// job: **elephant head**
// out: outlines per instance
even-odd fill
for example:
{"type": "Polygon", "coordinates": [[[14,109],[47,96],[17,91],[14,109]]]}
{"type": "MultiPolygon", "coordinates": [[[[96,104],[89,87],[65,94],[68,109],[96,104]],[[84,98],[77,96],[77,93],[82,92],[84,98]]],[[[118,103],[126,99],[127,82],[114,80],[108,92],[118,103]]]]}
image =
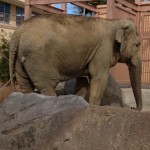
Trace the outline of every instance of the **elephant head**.
{"type": "Polygon", "coordinates": [[[129,71],[130,78],[131,84],[136,102],[137,106],[136,110],[141,110],[142,108],[141,88],[141,60],[139,56],[140,40],[139,36],[138,35],[136,27],[133,22],[133,21],[125,19],[121,20],[116,25],[117,27],[116,32],[115,39],[118,46],[115,48],[119,48],[119,54],[118,61],[121,63],[126,63],[128,67],[129,71]]]}

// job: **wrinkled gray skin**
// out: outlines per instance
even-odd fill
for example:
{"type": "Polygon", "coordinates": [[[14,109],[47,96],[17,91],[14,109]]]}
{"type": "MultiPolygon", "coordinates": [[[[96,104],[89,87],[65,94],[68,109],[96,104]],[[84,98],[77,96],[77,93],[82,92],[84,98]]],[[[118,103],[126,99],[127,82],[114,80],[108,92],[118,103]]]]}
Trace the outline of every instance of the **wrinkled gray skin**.
{"type": "Polygon", "coordinates": [[[32,92],[35,87],[43,94],[48,95],[56,95],[55,87],[61,81],[88,75],[90,80],[90,86],[89,103],[98,105],[105,89],[108,78],[108,72],[110,67],[114,66],[117,62],[126,63],[129,69],[130,77],[137,106],[136,110],[142,110],[141,85],[141,60],[138,53],[139,51],[140,40],[133,21],[126,19],[112,21],[99,18],[91,18],[79,16],[59,15],[54,15],[34,17],[24,22],[21,26],[17,28],[12,37],[10,45],[10,74],[12,82],[14,85],[13,76],[14,72],[23,93],[32,92]]]}

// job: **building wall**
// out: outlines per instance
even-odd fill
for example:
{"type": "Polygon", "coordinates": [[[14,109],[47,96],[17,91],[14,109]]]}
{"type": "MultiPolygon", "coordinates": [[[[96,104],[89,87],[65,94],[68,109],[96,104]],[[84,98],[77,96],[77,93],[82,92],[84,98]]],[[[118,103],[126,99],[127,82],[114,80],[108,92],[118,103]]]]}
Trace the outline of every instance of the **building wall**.
{"type": "MultiPolygon", "coordinates": [[[[15,4],[9,3],[9,1],[7,0],[8,1],[3,0],[5,1],[1,0],[2,2],[6,2],[10,4],[10,22],[8,23],[4,23],[0,21],[0,31],[3,30],[7,33],[10,34],[8,33],[13,33],[13,32],[16,28],[16,6],[17,6],[15,2],[15,4]]],[[[13,1],[11,0],[10,0],[11,3],[13,1]]],[[[20,8],[20,5],[19,6],[20,8]]],[[[23,5],[22,6],[23,8],[23,5]]]]}
{"type": "MultiPolygon", "coordinates": [[[[24,8],[24,4],[25,0],[0,0],[0,1],[5,2],[9,4],[10,4],[10,22],[8,23],[4,23],[0,21],[0,32],[1,30],[2,28],[5,32],[9,33],[13,33],[17,26],[16,23],[16,7],[19,7],[24,8]]],[[[33,9],[32,11],[39,14],[45,14],[46,12],[42,10],[34,8],[33,9]]]]}

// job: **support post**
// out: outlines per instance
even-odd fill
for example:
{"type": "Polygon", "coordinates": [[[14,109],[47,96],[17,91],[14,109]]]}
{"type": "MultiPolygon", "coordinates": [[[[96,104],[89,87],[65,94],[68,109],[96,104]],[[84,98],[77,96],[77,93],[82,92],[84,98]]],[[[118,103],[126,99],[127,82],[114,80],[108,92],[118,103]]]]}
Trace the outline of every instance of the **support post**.
{"type": "Polygon", "coordinates": [[[107,11],[106,15],[107,13],[106,18],[109,19],[114,19],[115,17],[115,0],[107,0],[107,11]]]}
{"type": "Polygon", "coordinates": [[[92,16],[95,17],[99,17],[99,13],[98,12],[94,13],[96,12],[92,12],[92,16]]]}
{"type": "Polygon", "coordinates": [[[25,20],[29,19],[32,15],[32,9],[30,5],[30,0],[25,0],[25,15],[24,20],[25,20]]]}
{"type": "Polygon", "coordinates": [[[67,3],[61,3],[61,8],[64,12],[65,15],[67,12],[67,3]]]}
{"type": "Polygon", "coordinates": [[[135,3],[140,5],[141,4],[141,0],[135,0],[135,3]]]}
{"type": "Polygon", "coordinates": [[[140,33],[140,27],[141,17],[141,13],[139,12],[137,12],[136,19],[136,24],[138,32],[140,33]]]}
{"type": "Polygon", "coordinates": [[[140,33],[140,29],[141,15],[141,5],[140,7],[141,3],[142,0],[135,0],[135,3],[138,4],[137,9],[138,11],[136,15],[136,24],[138,32],[140,33]]]}

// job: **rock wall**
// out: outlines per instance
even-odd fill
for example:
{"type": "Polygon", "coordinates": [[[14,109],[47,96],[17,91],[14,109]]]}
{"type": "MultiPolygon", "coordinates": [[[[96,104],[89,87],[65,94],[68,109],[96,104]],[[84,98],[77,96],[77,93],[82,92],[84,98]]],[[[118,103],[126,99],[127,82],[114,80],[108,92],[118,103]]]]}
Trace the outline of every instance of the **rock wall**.
{"type": "Polygon", "coordinates": [[[13,93],[0,105],[0,150],[150,150],[150,112],[139,112],[122,108],[111,107],[101,106],[89,106],[87,102],[83,98],[76,96],[71,95],[67,96],[53,97],[41,95],[33,93],[29,94],[13,93]]]}
{"type": "MultiPolygon", "coordinates": [[[[86,100],[89,95],[89,85],[88,80],[84,77],[82,78],[80,78],[79,81],[80,84],[76,85],[77,83],[76,79],[69,80],[65,82],[60,83],[57,87],[57,91],[58,95],[67,95],[71,94],[81,96],[86,100]],[[86,86],[80,90],[78,88],[82,86],[86,86]],[[88,88],[85,88],[86,87],[88,88]]],[[[116,81],[111,75],[109,75],[108,82],[102,98],[101,103],[100,105],[103,106],[107,105],[112,106],[117,106],[122,107],[124,106],[122,98],[122,94],[121,90],[116,81]]]]}

